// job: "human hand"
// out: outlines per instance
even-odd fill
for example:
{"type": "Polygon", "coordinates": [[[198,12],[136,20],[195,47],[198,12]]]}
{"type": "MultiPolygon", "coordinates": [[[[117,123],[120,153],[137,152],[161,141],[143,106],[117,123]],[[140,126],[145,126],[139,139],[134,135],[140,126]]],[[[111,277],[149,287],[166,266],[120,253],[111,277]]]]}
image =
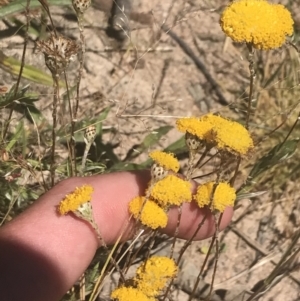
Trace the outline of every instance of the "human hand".
{"type": "MultiPolygon", "coordinates": [[[[130,239],[132,235],[133,221],[128,223],[129,218],[128,207],[129,201],[136,196],[143,194],[149,180],[149,172],[129,172],[113,173],[104,175],[80,178],[72,178],[62,181],[45,194],[23,213],[0,229],[0,301],[58,301],[68,289],[76,282],[88,266],[99,246],[99,242],[92,228],[85,222],[70,214],[63,216],[58,215],[56,207],[65,196],[76,188],[84,184],[92,185],[94,189],[92,200],[94,218],[107,245],[112,244],[118,239],[124,228],[128,227],[123,236],[123,240],[130,239]]],[[[204,215],[209,214],[207,219],[195,238],[201,240],[214,234],[214,217],[205,209],[199,209],[194,203],[183,204],[181,221],[179,231],[179,237],[187,239],[193,234],[204,215]]],[[[161,231],[173,236],[176,227],[178,214],[176,208],[169,210],[169,221],[167,227],[161,231]]],[[[231,219],[233,212],[232,208],[226,208],[220,227],[222,229],[227,226],[231,219]]]]}

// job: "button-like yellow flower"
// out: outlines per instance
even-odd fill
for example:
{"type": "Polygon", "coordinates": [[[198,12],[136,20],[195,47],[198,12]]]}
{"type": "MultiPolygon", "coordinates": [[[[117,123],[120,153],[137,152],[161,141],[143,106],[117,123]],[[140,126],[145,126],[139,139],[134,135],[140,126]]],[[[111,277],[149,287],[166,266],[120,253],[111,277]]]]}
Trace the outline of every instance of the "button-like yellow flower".
{"type": "Polygon", "coordinates": [[[161,290],[166,286],[168,281],[176,276],[178,268],[173,259],[166,257],[154,256],[150,258],[138,268],[136,272],[136,276],[134,279],[137,285],[137,288],[149,297],[155,297],[159,295],[161,290]]]}
{"type": "Polygon", "coordinates": [[[178,172],[180,166],[178,161],[174,156],[172,153],[168,153],[160,151],[153,151],[149,153],[149,157],[159,165],[163,167],[164,169],[174,171],[175,173],[178,172]]]}
{"type": "Polygon", "coordinates": [[[200,118],[191,117],[178,119],[176,122],[177,129],[181,132],[188,133],[193,135],[197,137],[201,140],[204,140],[209,143],[212,143],[212,133],[211,131],[215,123],[221,123],[223,119],[222,117],[211,114],[206,114],[208,115],[205,115],[200,118]]]}
{"type": "Polygon", "coordinates": [[[168,175],[168,176],[161,180],[155,183],[150,189],[150,194],[151,198],[155,199],[163,208],[167,207],[171,205],[175,205],[179,206],[184,202],[190,202],[192,198],[191,187],[191,182],[181,179],[176,176],[172,175],[168,175]]]}
{"type": "Polygon", "coordinates": [[[293,20],[290,13],[283,5],[277,4],[271,4],[264,0],[237,0],[228,5],[221,16],[220,23],[222,29],[226,35],[236,42],[244,42],[251,43],[254,48],[266,50],[277,48],[283,45],[287,35],[291,35],[293,32],[293,20]]]}
{"type": "Polygon", "coordinates": [[[90,185],[84,185],[80,187],[78,187],[71,193],[65,196],[65,197],[60,203],[58,207],[58,211],[61,215],[65,215],[69,212],[74,212],[79,210],[81,206],[85,204],[86,203],[91,201],[91,196],[94,190],[92,186],[90,185]]]}
{"type": "Polygon", "coordinates": [[[119,301],[155,301],[155,299],[153,298],[149,298],[142,292],[138,289],[131,287],[123,287],[125,286],[118,288],[113,291],[112,290],[111,297],[113,299],[115,299],[119,301]]]}
{"type": "Polygon", "coordinates": [[[211,114],[207,114],[199,118],[186,118],[178,119],[176,123],[178,130],[183,132],[187,132],[198,137],[200,140],[204,141],[209,145],[214,146],[219,149],[226,150],[235,154],[246,155],[251,148],[253,148],[253,141],[248,131],[240,124],[236,122],[228,120],[220,116],[215,115],[211,114]]]}
{"type": "Polygon", "coordinates": [[[225,120],[223,123],[217,126],[213,129],[214,135],[214,140],[216,144],[216,148],[227,151],[234,154],[245,155],[254,147],[253,141],[248,131],[244,126],[239,123],[233,121],[225,120]]]}
{"type": "Polygon", "coordinates": [[[152,229],[156,229],[159,227],[163,228],[166,227],[168,219],[167,215],[162,208],[158,206],[155,202],[151,200],[147,200],[143,197],[140,196],[135,198],[129,203],[129,211],[137,220],[138,216],[140,221],[143,225],[150,227],[152,229]]]}
{"type": "Polygon", "coordinates": [[[198,187],[197,192],[194,196],[194,198],[199,207],[201,208],[205,206],[210,206],[211,211],[217,210],[223,213],[227,206],[233,206],[236,198],[236,194],[235,189],[225,182],[218,183],[216,188],[212,199],[212,203],[210,205],[211,199],[211,193],[213,192],[213,188],[216,182],[208,182],[198,187]]]}

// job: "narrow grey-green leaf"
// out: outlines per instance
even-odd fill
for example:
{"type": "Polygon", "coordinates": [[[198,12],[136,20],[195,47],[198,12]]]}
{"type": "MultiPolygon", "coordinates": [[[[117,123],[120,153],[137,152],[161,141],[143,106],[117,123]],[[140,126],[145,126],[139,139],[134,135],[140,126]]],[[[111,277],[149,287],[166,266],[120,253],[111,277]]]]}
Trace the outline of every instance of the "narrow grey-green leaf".
{"type": "Polygon", "coordinates": [[[16,143],[17,142],[19,141],[22,136],[25,136],[24,131],[24,125],[23,121],[20,121],[17,126],[15,132],[11,138],[9,139],[9,143],[6,145],[5,150],[9,152],[13,147],[16,143]]]}
{"type": "Polygon", "coordinates": [[[173,127],[171,126],[163,126],[153,130],[150,134],[146,135],[146,136],[141,143],[132,147],[129,151],[124,161],[129,161],[137,157],[142,153],[158,143],[162,137],[166,135],[173,127]]]}
{"type": "Polygon", "coordinates": [[[171,152],[175,154],[180,154],[188,151],[187,147],[186,146],[185,140],[185,136],[182,136],[182,137],[173,143],[168,146],[168,147],[163,150],[166,152],[171,152]]]}
{"type": "Polygon", "coordinates": [[[300,139],[295,139],[291,140],[288,140],[283,143],[280,143],[274,147],[266,155],[259,159],[250,172],[248,178],[251,181],[259,175],[264,172],[278,164],[290,158],[295,152],[296,151],[299,140],[300,139]]]}
{"type": "MultiPolygon", "coordinates": [[[[15,0],[6,5],[2,6],[0,9],[0,19],[1,19],[10,15],[22,12],[26,10],[26,5],[27,1],[23,0],[15,0]]],[[[54,6],[52,5],[61,6],[71,5],[71,0],[48,0],[47,2],[49,6],[54,6]]],[[[41,7],[41,3],[37,0],[31,0],[30,3],[29,8],[31,9],[35,9],[41,7]]]]}
{"type": "Polygon", "coordinates": [[[146,164],[139,164],[124,162],[120,162],[115,164],[109,169],[110,172],[115,171],[127,171],[138,170],[142,170],[146,168],[147,167],[146,164]]]}

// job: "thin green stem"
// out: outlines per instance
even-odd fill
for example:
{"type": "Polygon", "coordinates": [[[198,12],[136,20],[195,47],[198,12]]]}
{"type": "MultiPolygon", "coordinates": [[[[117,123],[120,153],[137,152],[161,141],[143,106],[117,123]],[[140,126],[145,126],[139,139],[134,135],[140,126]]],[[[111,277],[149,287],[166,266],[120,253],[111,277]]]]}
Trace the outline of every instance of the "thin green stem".
{"type": "Polygon", "coordinates": [[[250,86],[247,108],[247,112],[245,124],[246,129],[250,128],[249,127],[250,118],[252,109],[252,104],[254,89],[254,82],[256,75],[254,67],[254,51],[253,47],[251,43],[247,43],[247,45],[249,52],[249,56],[248,58],[249,62],[250,80],[250,86]]]}
{"type": "Polygon", "coordinates": [[[55,159],[56,139],[57,117],[57,106],[59,102],[59,76],[60,75],[57,74],[53,75],[53,91],[54,91],[53,95],[53,99],[52,120],[52,137],[51,158],[50,168],[51,182],[51,187],[53,187],[55,182],[55,172],[56,168],[55,163],[55,159]]]}
{"type": "Polygon", "coordinates": [[[209,256],[211,253],[215,240],[215,236],[214,235],[210,244],[209,248],[202,265],[199,272],[195,283],[194,286],[193,290],[189,297],[188,301],[190,301],[192,300],[196,290],[197,286],[199,285],[200,279],[201,276],[207,263],[209,256]]]}
{"type": "Polygon", "coordinates": [[[83,71],[84,64],[85,48],[85,39],[84,32],[83,15],[81,14],[77,15],[78,21],[78,26],[80,34],[80,45],[79,58],[79,62],[80,66],[79,67],[77,80],[76,93],[76,98],[72,122],[76,122],[79,105],[80,97],[80,88],[83,71]]]}
{"type": "MultiPolygon", "coordinates": [[[[75,149],[75,141],[74,134],[75,130],[73,122],[71,122],[71,138],[69,142],[68,140],[68,143],[70,158],[71,176],[76,176],[77,174],[76,166],[75,149]]],[[[71,102],[69,88],[67,76],[66,72],[64,70],[64,75],[66,86],[67,91],[66,91],[68,102],[70,117],[71,120],[73,120],[73,115],[71,102]]]]}
{"type": "MultiPolygon", "coordinates": [[[[199,285],[200,278],[202,274],[208,260],[208,258],[211,253],[212,248],[214,244],[215,241],[216,243],[216,255],[213,274],[211,285],[209,293],[207,297],[207,300],[209,300],[213,289],[214,280],[217,267],[218,258],[219,258],[218,254],[219,250],[219,243],[218,239],[219,227],[220,219],[218,223],[215,216],[214,215],[215,227],[215,232],[211,243],[205,259],[199,272],[192,292],[190,296],[188,301],[192,300],[198,285],[199,285]]],[[[212,208],[214,197],[215,192],[219,183],[220,178],[220,174],[218,174],[217,178],[212,188],[212,190],[210,194],[210,202],[208,206],[210,208],[212,208]]],[[[219,217],[222,218],[222,214],[219,217]]]]}
{"type": "Polygon", "coordinates": [[[215,242],[216,254],[214,264],[214,268],[211,283],[209,293],[206,299],[210,300],[211,295],[213,291],[214,283],[217,270],[217,267],[220,254],[219,255],[220,250],[219,235],[220,229],[220,225],[223,215],[223,213],[221,213],[218,220],[217,219],[216,215],[214,215],[215,223],[215,230],[216,228],[214,235],[215,242]]]}
{"type": "Polygon", "coordinates": [[[83,175],[84,173],[84,171],[85,167],[88,154],[91,147],[93,143],[93,141],[89,141],[91,142],[87,142],[85,148],[84,153],[82,158],[81,171],[83,175]]]}
{"type": "MultiPolygon", "coordinates": [[[[191,243],[194,239],[197,234],[204,224],[207,218],[207,214],[206,213],[198,225],[197,228],[190,239],[186,241],[180,252],[180,253],[176,262],[176,265],[179,266],[179,264],[186,250],[190,245],[191,243]]],[[[166,290],[162,300],[164,301],[167,297],[172,285],[174,281],[174,279],[172,279],[169,284],[166,290]]]]}

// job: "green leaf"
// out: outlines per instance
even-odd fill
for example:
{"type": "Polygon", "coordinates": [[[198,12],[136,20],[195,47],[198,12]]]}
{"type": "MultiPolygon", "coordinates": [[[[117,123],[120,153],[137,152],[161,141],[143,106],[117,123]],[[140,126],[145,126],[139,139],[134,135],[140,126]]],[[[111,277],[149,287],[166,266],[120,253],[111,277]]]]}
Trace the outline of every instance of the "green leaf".
{"type": "Polygon", "coordinates": [[[188,151],[187,146],[186,148],[185,136],[182,136],[182,137],[173,143],[168,146],[168,147],[163,150],[166,152],[171,152],[175,154],[180,154],[184,153],[188,151]]]}
{"type": "Polygon", "coordinates": [[[23,106],[22,108],[24,111],[25,116],[31,123],[36,122],[36,123],[40,121],[45,120],[43,115],[42,115],[41,111],[36,108],[34,104],[29,104],[31,105],[23,106]]]}
{"type": "Polygon", "coordinates": [[[288,159],[294,154],[297,149],[297,144],[298,146],[299,139],[294,139],[292,140],[288,140],[275,146],[271,151],[257,161],[257,162],[252,169],[249,174],[248,179],[253,179],[257,177],[257,176],[278,164],[288,159]]]}
{"type": "MultiPolygon", "coordinates": [[[[7,19],[15,25],[5,24],[10,27],[9,28],[9,29],[17,31],[18,34],[20,35],[24,35],[26,31],[26,26],[25,22],[23,22],[17,18],[15,17],[11,17],[7,19]]],[[[30,21],[30,25],[28,29],[28,34],[31,34],[35,36],[39,36],[38,28],[36,26],[32,26],[37,22],[32,21],[31,23],[30,21]]]]}
{"type": "Polygon", "coordinates": [[[272,73],[269,79],[268,78],[264,84],[263,83],[263,88],[265,88],[266,89],[269,85],[270,84],[274,81],[273,80],[278,78],[279,77],[278,75],[282,68],[282,67],[287,63],[283,60],[278,66],[276,70],[273,72],[272,73]]]}
{"type": "Polygon", "coordinates": [[[110,105],[109,107],[107,107],[101,112],[99,116],[95,121],[96,122],[92,122],[96,124],[96,129],[97,135],[102,136],[103,126],[103,121],[106,120],[109,113],[111,109],[110,105]]]}
{"type": "MultiPolygon", "coordinates": [[[[95,125],[96,129],[96,137],[95,141],[97,144],[97,140],[101,142],[101,138],[103,129],[102,130],[103,125],[103,121],[105,121],[111,109],[111,107],[109,106],[102,110],[98,117],[96,118],[91,119],[87,118],[81,122],[76,123],[76,128],[75,139],[77,143],[82,142],[83,144],[84,140],[84,130],[80,130],[80,129],[84,129],[88,127],[90,125],[95,125]],[[87,122],[86,120],[88,120],[88,124],[87,122]]],[[[64,135],[68,130],[64,129],[66,128],[62,128],[58,131],[59,135],[64,136],[64,135]]],[[[65,137],[61,140],[66,142],[66,141],[65,137]]]]}
{"type": "Polygon", "coordinates": [[[29,93],[27,93],[28,89],[29,89],[30,85],[26,85],[18,90],[16,94],[15,91],[15,89],[16,85],[13,85],[9,91],[5,94],[0,96],[0,107],[4,107],[9,105],[13,103],[13,102],[18,103],[31,103],[38,100],[38,98],[37,94],[29,93]]]}
{"type": "MultiPolygon", "coordinates": [[[[182,136],[182,137],[173,143],[163,150],[165,152],[169,152],[173,153],[177,155],[180,154],[187,152],[187,148],[185,142],[185,136],[182,136]]],[[[152,160],[149,158],[141,164],[139,164],[143,167],[141,169],[147,168],[151,166],[152,160]]]]}
{"type": "Polygon", "coordinates": [[[280,143],[271,149],[268,153],[258,160],[250,172],[246,181],[244,185],[240,188],[238,192],[244,193],[249,191],[254,184],[255,186],[255,179],[260,175],[268,170],[292,157],[296,150],[298,145],[299,139],[291,139],[293,140],[288,140],[282,143],[280,143]]]}
{"type": "Polygon", "coordinates": [[[248,192],[244,193],[240,191],[240,192],[237,193],[236,201],[238,201],[242,199],[248,199],[255,198],[262,195],[266,193],[268,191],[262,191],[252,192],[248,192]]]}
{"type": "Polygon", "coordinates": [[[87,161],[86,168],[85,167],[85,172],[90,172],[94,175],[95,174],[103,174],[106,170],[107,169],[105,165],[101,163],[97,162],[95,163],[91,163],[91,165],[89,161],[87,161]]]}
{"type": "Polygon", "coordinates": [[[143,150],[144,150],[158,143],[160,139],[170,131],[173,127],[171,126],[164,126],[154,130],[144,138],[143,142],[140,144],[140,148],[143,150]]]}
{"type": "Polygon", "coordinates": [[[49,169],[49,165],[47,165],[44,161],[40,162],[37,160],[32,159],[28,158],[25,160],[31,165],[34,170],[40,171],[47,170],[48,167],[49,169]]]}
{"type": "Polygon", "coordinates": [[[93,267],[89,269],[85,272],[86,276],[86,295],[89,295],[93,290],[95,284],[97,280],[97,278],[99,274],[99,267],[100,263],[98,262],[93,267]]]}
{"type": "Polygon", "coordinates": [[[11,151],[11,150],[16,143],[17,142],[21,139],[22,136],[25,136],[24,129],[24,125],[23,121],[22,121],[18,123],[16,130],[12,137],[9,139],[9,143],[6,145],[5,149],[7,152],[11,151]]]}
{"type": "MultiPolygon", "coordinates": [[[[27,1],[25,0],[15,0],[6,5],[1,7],[0,10],[0,19],[1,19],[10,15],[22,12],[26,10],[27,1]]],[[[47,0],[47,4],[50,6],[56,5],[57,6],[62,6],[71,5],[71,0],[47,0]]],[[[29,8],[32,9],[40,8],[41,7],[41,3],[37,0],[31,0],[30,3],[29,8]]]]}
{"type": "Polygon", "coordinates": [[[126,159],[125,157],[124,161],[129,161],[137,157],[142,153],[158,143],[160,139],[168,133],[173,127],[171,126],[162,126],[162,127],[155,129],[149,134],[147,135],[141,143],[132,147],[127,154],[126,159]]]}
{"type": "MultiPolygon", "coordinates": [[[[25,64],[23,70],[22,74],[22,78],[32,81],[36,83],[51,86],[53,85],[53,81],[52,76],[44,72],[33,66],[25,64]]],[[[6,56],[0,49],[0,68],[7,72],[16,76],[18,76],[20,71],[21,63],[21,62],[14,58],[6,56]]],[[[65,87],[65,83],[61,81],[59,83],[61,87],[65,87]]]]}
{"type": "Polygon", "coordinates": [[[124,162],[120,162],[115,164],[109,169],[110,172],[115,171],[126,171],[141,170],[146,169],[148,167],[146,163],[139,164],[124,162]]]}
{"type": "Polygon", "coordinates": [[[13,85],[10,90],[9,92],[2,96],[0,96],[0,108],[2,107],[13,108],[14,110],[15,111],[25,115],[27,119],[31,122],[33,122],[33,116],[35,120],[43,118],[42,117],[42,115],[40,111],[35,107],[34,102],[38,100],[39,99],[37,95],[32,93],[27,93],[28,89],[29,89],[29,85],[27,85],[21,88],[15,94],[15,85],[13,85]]]}

